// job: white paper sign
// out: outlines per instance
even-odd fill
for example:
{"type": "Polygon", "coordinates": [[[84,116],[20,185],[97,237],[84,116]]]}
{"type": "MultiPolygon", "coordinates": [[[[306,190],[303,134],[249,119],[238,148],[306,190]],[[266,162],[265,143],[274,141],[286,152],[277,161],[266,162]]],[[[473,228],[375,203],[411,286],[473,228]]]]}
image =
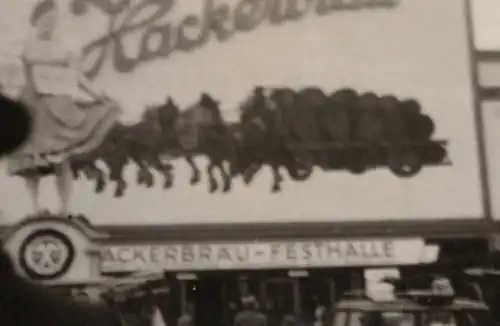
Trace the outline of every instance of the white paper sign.
{"type": "Polygon", "coordinates": [[[33,68],[33,79],[38,91],[43,94],[58,95],[74,95],[77,91],[77,77],[76,70],[66,67],[62,67],[51,65],[35,65],[33,68]]]}
{"type": "Polygon", "coordinates": [[[364,271],[365,279],[365,289],[369,297],[377,301],[391,301],[395,299],[394,289],[393,285],[384,281],[386,278],[390,278],[399,279],[400,275],[399,270],[394,268],[388,268],[384,269],[369,269],[364,271]]]}
{"type": "Polygon", "coordinates": [[[14,98],[18,97],[26,82],[26,78],[25,69],[22,61],[18,58],[9,56],[10,57],[0,57],[0,87],[3,93],[8,96],[14,98]]]}

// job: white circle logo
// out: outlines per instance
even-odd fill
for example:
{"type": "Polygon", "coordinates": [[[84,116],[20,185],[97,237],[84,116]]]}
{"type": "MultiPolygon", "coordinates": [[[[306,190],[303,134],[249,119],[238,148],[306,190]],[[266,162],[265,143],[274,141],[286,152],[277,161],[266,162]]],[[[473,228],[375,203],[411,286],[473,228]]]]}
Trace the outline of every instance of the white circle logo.
{"type": "Polygon", "coordinates": [[[74,253],[71,244],[66,237],[58,232],[48,230],[37,232],[28,237],[22,247],[21,254],[21,264],[28,275],[34,278],[55,278],[66,272],[72,262],[74,253]]]}

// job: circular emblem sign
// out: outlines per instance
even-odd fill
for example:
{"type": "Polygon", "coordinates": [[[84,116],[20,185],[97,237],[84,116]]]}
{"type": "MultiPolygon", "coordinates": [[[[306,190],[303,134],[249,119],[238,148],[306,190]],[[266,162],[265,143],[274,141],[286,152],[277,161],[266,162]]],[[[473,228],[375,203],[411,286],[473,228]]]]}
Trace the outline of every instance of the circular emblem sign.
{"type": "Polygon", "coordinates": [[[57,278],[67,272],[73,261],[74,257],[74,247],[65,235],[55,230],[38,230],[27,237],[22,245],[20,249],[20,265],[28,276],[34,279],[45,280],[49,280],[57,278]]]}

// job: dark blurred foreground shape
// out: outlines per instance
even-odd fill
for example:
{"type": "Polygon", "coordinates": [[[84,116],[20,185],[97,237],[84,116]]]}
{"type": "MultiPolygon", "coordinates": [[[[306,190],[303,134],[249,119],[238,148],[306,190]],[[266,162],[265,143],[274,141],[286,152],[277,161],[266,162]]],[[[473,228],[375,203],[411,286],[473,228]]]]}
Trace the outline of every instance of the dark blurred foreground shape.
{"type": "Polygon", "coordinates": [[[0,110],[1,114],[0,123],[0,156],[1,156],[11,153],[21,146],[28,138],[32,130],[32,117],[27,107],[16,101],[10,99],[0,94],[0,110]]]}
{"type": "MultiPolygon", "coordinates": [[[[5,326],[66,326],[115,326],[120,325],[120,319],[118,314],[104,304],[91,304],[78,302],[52,293],[48,288],[30,282],[19,276],[15,270],[13,262],[4,249],[0,247],[0,325],[5,326]]],[[[0,108],[1,112],[0,127],[0,157],[9,154],[21,147],[31,134],[32,126],[32,117],[27,107],[0,94],[0,108]]]]}
{"type": "Polygon", "coordinates": [[[267,317],[261,312],[259,310],[258,304],[256,298],[253,296],[249,296],[242,298],[243,309],[236,314],[233,326],[267,326],[267,317]]]}
{"type": "Polygon", "coordinates": [[[94,304],[78,302],[69,298],[57,295],[45,287],[31,283],[18,275],[14,269],[12,260],[2,249],[0,252],[0,325],[5,326],[113,326],[121,325],[121,320],[118,313],[111,308],[104,304],[94,304]]]}

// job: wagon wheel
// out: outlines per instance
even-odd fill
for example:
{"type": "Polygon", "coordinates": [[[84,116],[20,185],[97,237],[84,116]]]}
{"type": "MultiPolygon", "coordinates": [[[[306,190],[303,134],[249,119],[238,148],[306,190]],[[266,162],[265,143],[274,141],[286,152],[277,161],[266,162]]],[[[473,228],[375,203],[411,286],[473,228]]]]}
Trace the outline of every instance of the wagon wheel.
{"type": "Polygon", "coordinates": [[[417,174],[422,168],[422,159],[418,153],[414,148],[399,148],[390,150],[389,155],[389,167],[392,172],[396,175],[400,177],[411,177],[417,174]]]}
{"type": "Polygon", "coordinates": [[[353,149],[349,154],[347,165],[347,170],[352,173],[355,174],[361,174],[367,171],[369,167],[369,164],[367,155],[366,150],[362,149],[353,149]]]}
{"type": "Polygon", "coordinates": [[[291,170],[289,170],[291,178],[295,181],[305,181],[309,179],[313,172],[314,164],[312,160],[305,157],[298,157],[296,161],[296,165],[295,169],[291,170]]]}

